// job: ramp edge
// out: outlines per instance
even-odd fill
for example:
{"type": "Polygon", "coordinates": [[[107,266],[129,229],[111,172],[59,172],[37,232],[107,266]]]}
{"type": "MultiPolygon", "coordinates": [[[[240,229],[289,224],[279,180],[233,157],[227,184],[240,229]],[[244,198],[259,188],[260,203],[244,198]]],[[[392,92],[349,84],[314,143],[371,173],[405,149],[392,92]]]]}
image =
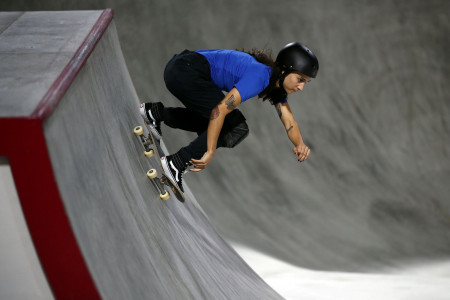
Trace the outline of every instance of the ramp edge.
{"type": "Polygon", "coordinates": [[[46,119],[54,110],[80,70],[84,65],[100,39],[109,25],[113,17],[113,10],[108,8],[103,11],[98,20],[72,58],[52,85],[42,99],[39,104],[31,115],[32,118],[46,119]]]}

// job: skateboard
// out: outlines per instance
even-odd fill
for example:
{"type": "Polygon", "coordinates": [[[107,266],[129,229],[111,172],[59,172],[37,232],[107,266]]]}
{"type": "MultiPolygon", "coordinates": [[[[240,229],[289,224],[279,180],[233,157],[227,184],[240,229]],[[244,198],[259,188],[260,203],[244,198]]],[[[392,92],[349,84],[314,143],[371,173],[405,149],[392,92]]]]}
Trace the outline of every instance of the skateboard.
{"type": "Polygon", "coordinates": [[[151,130],[149,126],[144,119],[144,123],[147,128],[148,136],[144,136],[144,130],[142,126],[138,126],[134,128],[134,134],[139,137],[144,147],[144,155],[147,157],[152,157],[156,152],[156,159],[159,164],[161,172],[161,176],[159,177],[156,169],[151,169],[147,172],[147,176],[155,187],[159,191],[161,200],[166,200],[170,198],[170,194],[164,189],[164,185],[168,186],[172,191],[175,197],[181,202],[185,202],[184,194],[179,188],[177,184],[171,180],[169,176],[165,173],[162,166],[160,153],[164,153],[160,145],[160,142],[154,138],[151,130]]]}

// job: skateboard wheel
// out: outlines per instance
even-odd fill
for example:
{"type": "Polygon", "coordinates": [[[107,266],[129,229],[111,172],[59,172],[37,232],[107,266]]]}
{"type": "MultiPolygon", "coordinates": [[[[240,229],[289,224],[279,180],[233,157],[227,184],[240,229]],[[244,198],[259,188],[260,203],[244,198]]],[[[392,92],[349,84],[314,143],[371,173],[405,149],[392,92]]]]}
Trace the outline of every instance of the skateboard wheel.
{"type": "Polygon", "coordinates": [[[151,149],[148,151],[144,151],[144,155],[147,157],[149,157],[149,158],[154,156],[154,151],[155,150],[151,149]]]}
{"type": "Polygon", "coordinates": [[[134,134],[138,136],[142,135],[144,132],[144,131],[142,126],[138,126],[134,128],[134,134]]]}
{"type": "Polygon", "coordinates": [[[163,194],[160,194],[160,198],[163,200],[168,200],[170,198],[170,194],[166,191],[165,190],[163,194]]]}
{"type": "Polygon", "coordinates": [[[155,169],[151,169],[147,172],[147,176],[149,179],[153,179],[157,177],[157,171],[155,169]]]}

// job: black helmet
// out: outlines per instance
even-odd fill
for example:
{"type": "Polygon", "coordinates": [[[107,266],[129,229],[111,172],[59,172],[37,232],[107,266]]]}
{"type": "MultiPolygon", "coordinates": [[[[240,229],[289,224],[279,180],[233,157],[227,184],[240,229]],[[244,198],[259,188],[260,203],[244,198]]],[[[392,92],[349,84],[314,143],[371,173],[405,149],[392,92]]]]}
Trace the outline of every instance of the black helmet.
{"type": "Polygon", "coordinates": [[[310,49],[300,43],[294,42],[295,43],[290,43],[283,47],[278,54],[275,62],[280,68],[288,73],[295,71],[303,74],[312,78],[316,77],[319,67],[318,59],[310,49]]]}

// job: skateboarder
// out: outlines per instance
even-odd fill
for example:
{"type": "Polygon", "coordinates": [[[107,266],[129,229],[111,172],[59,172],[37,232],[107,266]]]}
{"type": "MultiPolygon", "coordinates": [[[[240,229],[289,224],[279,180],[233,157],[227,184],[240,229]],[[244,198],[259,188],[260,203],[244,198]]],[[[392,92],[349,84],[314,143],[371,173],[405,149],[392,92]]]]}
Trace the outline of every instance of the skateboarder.
{"type": "Polygon", "coordinates": [[[163,121],[167,126],[198,133],[198,137],[174,154],[161,158],[165,173],[170,174],[183,192],[182,175],[186,172],[189,165],[193,165],[191,171],[197,172],[206,168],[213,157],[217,148],[222,147],[234,148],[250,133],[244,116],[236,107],[250,98],[257,96],[273,104],[286,130],[288,137],[295,146],[293,150],[300,162],[308,158],[310,150],[304,143],[300,130],[287,101],[287,95],[302,90],[305,84],[317,75],[319,65],[316,56],[305,46],[299,43],[289,43],[278,54],[275,61],[262,50],[254,50],[247,52],[221,49],[192,51],[186,50],[174,56],[168,63],[164,72],[164,80],[169,91],[182,102],[185,107],[165,107],[161,102],[141,104],[141,114],[150,125],[153,134],[159,140],[162,136],[161,125],[163,121]],[[225,97],[223,91],[227,92],[225,97]]]}

